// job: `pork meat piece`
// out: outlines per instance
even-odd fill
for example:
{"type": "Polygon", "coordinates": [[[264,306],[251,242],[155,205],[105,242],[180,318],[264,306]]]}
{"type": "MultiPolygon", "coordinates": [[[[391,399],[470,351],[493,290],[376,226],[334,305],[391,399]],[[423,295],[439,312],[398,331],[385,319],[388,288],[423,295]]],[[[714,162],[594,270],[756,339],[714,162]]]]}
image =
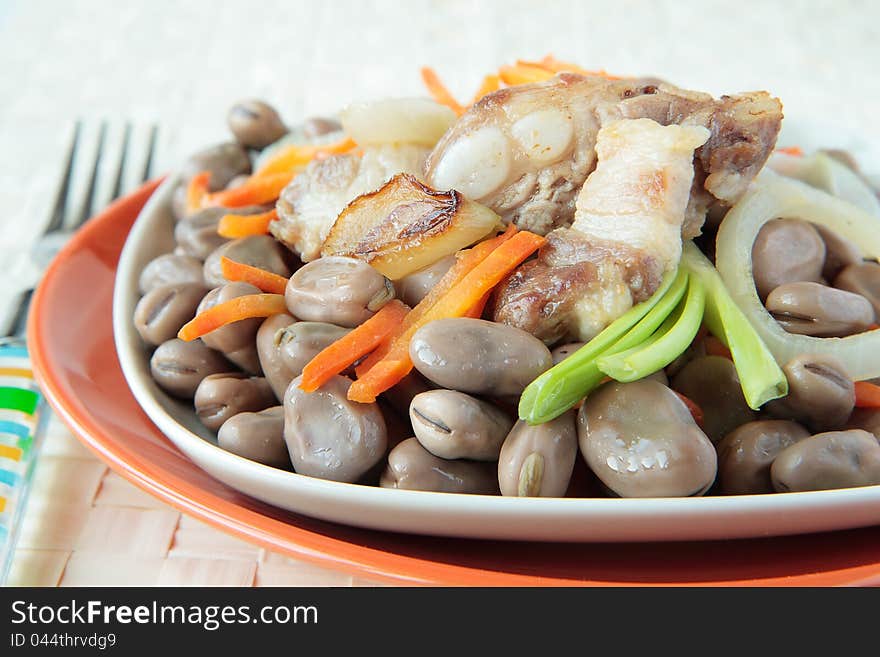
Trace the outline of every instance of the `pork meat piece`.
{"type": "Polygon", "coordinates": [[[781,102],[762,91],[714,99],[708,94],[684,90],[669,84],[647,79],[608,80],[604,77],[563,73],[550,80],[503,89],[486,96],[464,114],[443,137],[427,159],[426,176],[428,184],[437,189],[455,189],[498,212],[506,221],[540,234],[572,224],[578,192],[596,164],[595,146],[598,132],[606,122],[621,119],[649,118],[663,125],[679,124],[706,127],[711,135],[694,157],[694,184],[683,228],[685,238],[698,235],[710,203],[733,204],[772,152],[782,122],[781,102]]]}
{"type": "Polygon", "coordinates": [[[656,290],[664,275],[678,266],[682,248],[681,234],[694,177],[693,152],[711,138],[709,130],[699,126],[662,125],[650,119],[608,121],[597,135],[598,166],[588,178],[577,197],[573,227],[552,230],[537,258],[519,267],[497,290],[494,305],[494,320],[524,329],[550,345],[564,338],[586,342],[636,303],[648,298],[656,290]]]}

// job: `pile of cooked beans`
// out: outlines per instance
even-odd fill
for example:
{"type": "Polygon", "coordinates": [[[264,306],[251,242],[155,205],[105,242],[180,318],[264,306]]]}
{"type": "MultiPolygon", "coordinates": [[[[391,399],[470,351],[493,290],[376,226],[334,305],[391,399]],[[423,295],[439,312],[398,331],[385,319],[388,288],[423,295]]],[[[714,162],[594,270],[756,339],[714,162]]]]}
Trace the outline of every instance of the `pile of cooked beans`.
{"type": "Polygon", "coordinates": [[[880,307],[880,263],[864,260],[857,245],[825,227],[794,218],[780,218],[767,223],[759,233],[753,247],[753,273],[757,290],[767,309],[787,332],[819,337],[844,337],[866,331],[875,326],[880,307]]]}
{"type": "MultiPolygon", "coordinates": [[[[348,257],[324,257],[305,264],[269,234],[229,240],[216,234],[223,207],[186,212],[185,184],[197,171],[211,171],[211,191],[235,187],[248,174],[259,151],[289,133],[276,111],[263,102],[236,103],[227,116],[234,140],[194,154],[182,169],[183,182],[173,197],[176,249],[151,261],[142,272],[134,324],[151,350],[151,375],[170,396],[191,401],[202,424],[217,435],[218,446],[252,461],[318,478],[403,489],[516,496],[589,496],[654,497],[803,491],[880,484],[880,409],[855,409],[854,383],[840,364],[830,357],[803,355],[783,365],[791,392],[756,412],[746,404],[732,360],[707,352],[707,339],[699,336],[688,351],[664,369],[634,383],[607,382],[574,409],[549,422],[533,426],[515,418],[518,398],[530,381],[581,347],[578,343],[548,345],[520,329],[482,319],[443,319],[428,323],[416,332],[409,351],[416,370],[372,404],[348,401],[349,376],[337,375],[313,394],[298,387],[303,367],[320,351],[374,315],[386,302],[398,297],[410,306],[419,302],[452,264],[451,256],[394,284],[368,264],[348,257]],[[225,280],[219,263],[222,256],[290,278],[284,295],[288,313],[234,322],[189,343],[176,338],[178,330],[198,313],[233,298],[260,292],[250,284],[225,280]]],[[[797,219],[783,217],[764,226],[753,248],[755,284],[767,308],[788,331],[823,337],[845,336],[874,328],[880,309],[880,263],[863,261],[858,247],[825,229],[797,219]]],[[[295,128],[307,139],[340,129],[336,120],[320,117],[295,128]]],[[[254,206],[240,211],[255,214],[269,208],[254,206]]]]}

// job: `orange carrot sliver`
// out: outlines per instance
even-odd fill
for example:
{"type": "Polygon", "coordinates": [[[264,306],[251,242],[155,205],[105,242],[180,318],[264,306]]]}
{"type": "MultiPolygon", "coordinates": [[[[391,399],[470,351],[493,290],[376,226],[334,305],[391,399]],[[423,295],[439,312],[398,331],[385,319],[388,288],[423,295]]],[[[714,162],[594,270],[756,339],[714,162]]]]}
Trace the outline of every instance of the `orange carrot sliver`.
{"type": "Polygon", "coordinates": [[[256,172],[254,176],[263,176],[302,170],[313,159],[326,155],[345,153],[354,149],[357,145],[351,137],[346,137],[335,142],[324,144],[294,144],[282,148],[275,154],[271,156],[265,164],[256,172]]]}
{"type": "Polygon", "coordinates": [[[792,146],[790,147],[785,147],[777,148],[776,152],[792,156],[799,157],[803,157],[804,153],[800,146],[792,146]]]}
{"type": "Polygon", "coordinates": [[[375,401],[376,396],[399,382],[413,367],[409,355],[409,344],[412,337],[420,327],[436,319],[462,317],[513,270],[545,242],[544,238],[528,231],[520,231],[498,246],[466,274],[415,321],[390,345],[388,353],[383,360],[377,363],[349,387],[348,398],[353,401],[364,402],[375,401]]]}
{"type": "Polygon", "coordinates": [[[254,294],[237,297],[212,307],[200,313],[193,319],[182,327],[178,333],[178,338],[185,341],[191,341],[226,325],[240,320],[258,317],[266,317],[287,312],[284,296],[277,294],[254,294]]]}
{"type": "Polygon", "coordinates": [[[221,260],[221,270],[223,275],[227,280],[245,282],[255,286],[265,293],[284,295],[288,280],[287,278],[266,270],[235,261],[223,256],[221,260]]]}
{"type": "Polygon", "coordinates": [[[460,104],[456,100],[441,81],[439,77],[433,69],[428,67],[423,67],[421,70],[422,79],[429,92],[436,102],[448,106],[459,116],[464,113],[465,108],[460,104]]]}
{"type": "Polygon", "coordinates": [[[477,319],[481,318],[485,308],[491,295],[491,291],[483,296],[475,305],[464,314],[464,317],[477,319]]]}
{"type": "Polygon", "coordinates": [[[206,206],[241,207],[251,205],[261,205],[273,202],[278,198],[281,192],[290,182],[296,174],[291,172],[273,174],[257,176],[252,176],[241,186],[207,195],[203,202],[206,206]]]}
{"type": "Polygon", "coordinates": [[[593,70],[589,70],[572,63],[558,60],[552,55],[548,55],[536,62],[517,60],[517,65],[527,65],[545,69],[554,73],[569,72],[585,75],[599,76],[611,80],[619,80],[624,78],[610,74],[603,69],[593,70]]]}
{"type": "Polygon", "coordinates": [[[880,408],[880,386],[866,381],[855,382],[855,406],[859,408],[880,408]]]}
{"type": "Polygon", "coordinates": [[[499,89],[501,85],[501,78],[496,74],[490,74],[485,76],[480,87],[473,97],[472,104],[476,103],[485,96],[499,89]]]}
{"type": "Polygon", "coordinates": [[[684,395],[674,390],[673,391],[688,409],[698,426],[703,427],[704,425],[704,414],[699,405],[684,395]]]}
{"type": "Polygon", "coordinates": [[[359,359],[374,350],[400,323],[410,309],[400,301],[395,299],[385,304],[375,315],[317,354],[303,369],[300,388],[307,392],[314,392],[335,375],[339,374],[359,359]]]}
{"type": "Polygon", "coordinates": [[[278,218],[277,210],[273,208],[272,210],[262,213],[247,215],[231,214],[227,214],[222,217],[218,225],[217,232],[220,236],[225,237],[230,239],[234,239],[256,235],[268,234],[270,223],[278,218]]]}
{"type": "Polygon", "coordinates": [[[203,171],[198,173],[191,178],[187,187],[186,201],[187,213],[193,213],[199,210],[203,205],[204,199],[208,194],[210,178],[210,171],[203,171]]]}
{"type": "Polygon", "coordinates": [[[523,64],[512,66],[506,65],[499,68],[499,76],[504,83],[510,86],[525,84],[544,81],[554,77],[553,72],[541,67],[523,64]]]}

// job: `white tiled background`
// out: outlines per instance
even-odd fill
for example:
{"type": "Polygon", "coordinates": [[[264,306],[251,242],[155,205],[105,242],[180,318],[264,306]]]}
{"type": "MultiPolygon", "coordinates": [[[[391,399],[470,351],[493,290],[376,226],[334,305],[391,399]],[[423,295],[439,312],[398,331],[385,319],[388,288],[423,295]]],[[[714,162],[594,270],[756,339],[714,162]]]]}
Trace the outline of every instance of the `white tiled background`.
{"type": "MultiPolygon", "coordinates": [[[[110,120],[115,128],[130,120],[141,130],[154,121],[160,126],[156,171],[166,171],[193,149],[226,138],[224,119],[227,106],[239,96],[260,96],[273,102],[289,120],[332,111],[353,98],[423,94],[417,68],[432,64],[459,98],[470,98],[484,73],[517,58],[535,58],[551,52],[560,58],[622,74],[656,74],[684,86],[718,93],[765,88],[782,98],[787,118],[816,126],[809,136],[817,143],[880,153],[880,2],[869,0],[674,0],[503,0],[324,1],[268,0],[0,0],[0,260],[7,275],[0,284],[0,305],[31,276],[27,247],[46,221],[72,120],[110,120]]],[[[57,424],[37,476],[37,492],[12,579],[18,583],[353,583],[352,578],[285,560],[222,535],[174,512],[132,488],[77,446],[57,424]],[[117,529],[136,526],[135,536],[117,529]]]]}

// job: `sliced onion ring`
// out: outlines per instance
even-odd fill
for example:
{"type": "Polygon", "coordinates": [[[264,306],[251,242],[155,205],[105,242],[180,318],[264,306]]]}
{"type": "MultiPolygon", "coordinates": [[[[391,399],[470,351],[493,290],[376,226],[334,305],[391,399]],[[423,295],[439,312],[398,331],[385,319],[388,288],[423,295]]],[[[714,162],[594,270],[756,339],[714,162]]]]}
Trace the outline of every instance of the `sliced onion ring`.
{"type": "Polygon", "coordinates": [[[786,178],[764,169],[743,197],[728,212],[718,231],[716,249],[716,267],[732,297],[764,341],[779,364],[784,365],[799,354],[824,354],[837,358],[856,381],[880,377],[880,329],[843,338],[818,338],[787,333],[768,312],[758,297],[752,271],[752,249],[756,236],[764,224],[776,218],[798,218],[823,225],[861,246],[864,257],[873,258],[880,256],[880,220],[851,204],[798,181],[786,178]]]}
{"type": "Polygon", "coordinates": [[[808,156],[793,156],[777,152],[772,154],[767,164],[769,168],[782,175],[799,180],[848,202],[875,216],[880,216],[880,203],[873,189],[857,174],[848,167],[821,151],[808,156]]]}

